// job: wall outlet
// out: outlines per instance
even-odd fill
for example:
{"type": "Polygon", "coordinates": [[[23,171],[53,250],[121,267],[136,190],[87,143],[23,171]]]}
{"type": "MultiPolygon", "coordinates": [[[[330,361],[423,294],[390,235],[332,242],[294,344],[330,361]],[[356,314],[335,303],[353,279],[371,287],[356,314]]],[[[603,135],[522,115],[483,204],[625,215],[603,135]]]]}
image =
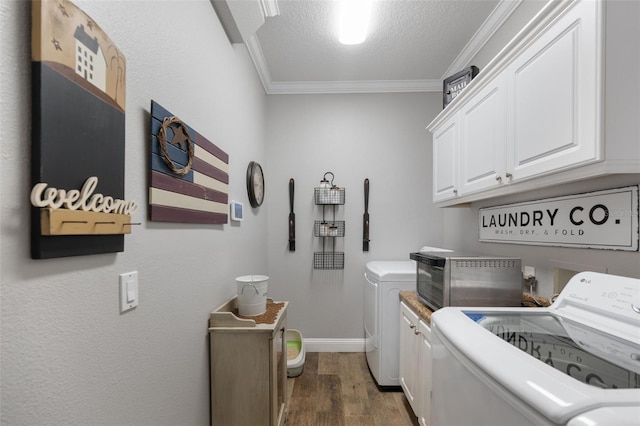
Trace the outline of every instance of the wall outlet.
{"type": "Polygon", "coordinates": [[[535,267],[529,266],[524,266],[524,270],[523,275],[524,279],[528,279],[532,277],[535,277],[535,267]]]}

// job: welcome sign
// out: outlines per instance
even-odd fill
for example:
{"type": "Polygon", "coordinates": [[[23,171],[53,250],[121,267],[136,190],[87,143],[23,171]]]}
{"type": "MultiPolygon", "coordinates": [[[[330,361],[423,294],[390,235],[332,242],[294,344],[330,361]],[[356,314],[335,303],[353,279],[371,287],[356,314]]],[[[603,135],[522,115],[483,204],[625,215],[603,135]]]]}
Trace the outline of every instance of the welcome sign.
{"type": "Polygon", "coordinates": [[[479,209],[479,240],[483,242],[509,243],[634,251],[638,251],[639,243],[638,211],[639,207],[639,185],[520,203],[479,209]]]}

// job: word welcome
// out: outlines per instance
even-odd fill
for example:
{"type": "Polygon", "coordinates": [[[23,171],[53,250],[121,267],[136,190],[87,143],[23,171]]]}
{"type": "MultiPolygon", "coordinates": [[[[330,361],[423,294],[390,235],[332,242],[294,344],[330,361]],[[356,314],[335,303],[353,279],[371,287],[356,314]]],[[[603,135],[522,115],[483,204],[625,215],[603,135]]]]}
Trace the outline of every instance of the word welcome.
{"type": "Polygon", "coordinates": [[[129,201],[117,199],[94,192],[98,182],[98,178],[94,176],[87,179],[80,190],[67,190],[48,187],[48,183],[39,183],[34,186],[31,192],[30,199],[33,206],[42,208],[47,207],[56,209],[61,208],[65,208],[71,210],[77,210],[130,215],[134,213],[138,207],[135,201],[129,201]]]}

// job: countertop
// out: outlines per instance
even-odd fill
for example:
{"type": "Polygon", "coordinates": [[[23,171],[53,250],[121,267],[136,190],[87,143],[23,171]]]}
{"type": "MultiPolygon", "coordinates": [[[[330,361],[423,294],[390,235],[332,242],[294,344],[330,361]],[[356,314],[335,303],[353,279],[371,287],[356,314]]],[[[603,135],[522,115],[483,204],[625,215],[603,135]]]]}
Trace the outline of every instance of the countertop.
{"type": "MultiPolygon", "coordinates": [[[[420,318],[428,324],[430,324],[432,311],[431,309],[418,300],[416,291],[401,291],[399,294],[400,300],[405,302],[420,318]]],[[[532,295],[529,293],[524,292],[521,307],[546,307],[550,305],[549,300],[539,296],[532,295]]]]}

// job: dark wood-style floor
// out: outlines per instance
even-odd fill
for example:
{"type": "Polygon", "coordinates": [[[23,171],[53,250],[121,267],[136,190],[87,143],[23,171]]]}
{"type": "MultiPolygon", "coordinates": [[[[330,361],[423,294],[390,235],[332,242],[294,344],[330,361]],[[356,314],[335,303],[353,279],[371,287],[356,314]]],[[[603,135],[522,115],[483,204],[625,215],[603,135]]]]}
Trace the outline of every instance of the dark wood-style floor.
{"type": "Polygon", "coordinates": [[[290,393],[289,413],[286,424],[290,426],[414,426],[418,423],[402,391],[379,391],[368,369],[364,353],[307,353],[303,373],[298,377],[288,379],[288,389],[290,393]]]}

